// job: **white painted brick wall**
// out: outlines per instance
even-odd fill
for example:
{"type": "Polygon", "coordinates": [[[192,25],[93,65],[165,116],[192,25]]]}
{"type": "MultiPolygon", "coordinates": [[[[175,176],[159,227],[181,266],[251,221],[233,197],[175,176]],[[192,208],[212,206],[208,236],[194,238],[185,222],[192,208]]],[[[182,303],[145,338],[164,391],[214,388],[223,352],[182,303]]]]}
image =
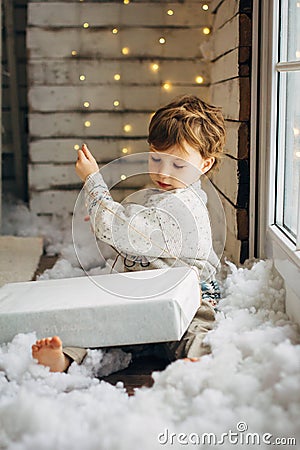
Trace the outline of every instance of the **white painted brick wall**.
{"type": "Polygon", "coordinates": [[[226,254],[236,262],[240,262],[241,243],[237,236],[245,236],[246,224],[243,220],[247,220],[246,204],[240,207],[241,201],[245,199],[245,188],[248,180],[239,178],[247,173],[243,164],[243,173],[239,175],[239,159],[248,159],[249,119],[250,91],[250,83],[245,71],[241,73],[241,63],[247,63],[245,54],[241,57],[241,44],[244,50],[251,45],[250,33],[247,34],[247,17],[241,15],[240,4],[239,0],[212,0],[210,7],[214,14],[213,23],[212,55],[211,74],[211,102],[221,106],[226,120],[227,136],[225,150],[225,156],[220,171],[213,176],[212,180],[221,193],[222,201],[227,220],[226,254]],[[242,183],[243,195],[240,197],[240,189],[242,183]],[[244,230],[240,233],[239,225],[244,230]],[[242,43],[239,38],[243,39],[242,43]]]}
{"type": "MultiPolygon", "coordinates": [[[[125,146],[130,154],[147,150],[148,125],[151,115],[157,108],[170,101],[176,96],[188,93],[197,95],[206,101],[210,101],[210,63],[202,57],[201,45],[211,39],[211,35],[205,36],[203,28],[212,26],[212,14],[202,9],[203,2],[194,1],[180,2],[164,2],[142,1],[125,5],[121,2],[43,2],[31,1],[28,5],[27,47],[29,56],[28,67],[29,90],[28,95],[29,106],[30,160],[28,176],[30,191],[30,205],[36,212],[51,213],[64,210],[72,212],[76,190],[71,189],[82,186],[74,171],[76,156],[74,146],[86,141],[100,164],[125,155],[121,151],[125,146]],[[200,75],[205,79],[202,85],[197,84],[195,78],[200,75]],[[156,73],[150,69],[153,63],[159,64],[159,69],[156,73]],[[129,55],[122,54],[122,47],[129,47],[129,55]],[[123,130],[127,123],[132,127],[128,133],[123,130]],[[166,82],[172,86],[168,91],[162,87],[166,82]],[[158,42],[162,36],[167,40],[163,45],[158,42]],[[122,77],[117,82],[113,76],[118,73],[122,77]],[[166,12],[171,9],[175,12],[171,17],[166,12]],[[112,34],[112,28],[118,28],[118,34],[112,34]],[[89,109],[82,106],[85,101],[89,102],[89,109]],[[88,28],[82,27],[85,22],[90,23],[88,28]],[[85,75],[84,82],[79,79],[81,74],[85,75]],[[114,106],[114,100],[119,100],[119,106],[114,106]],[[90,127],[85,126],[86,121],[90,121],[90,127]],[[74,50],[78,53],[72,56],[74,50]]],[[[128,178],[116,192],[119,197],[129,187],[144,182],[143,178],[133,181],[128,178]]]]}

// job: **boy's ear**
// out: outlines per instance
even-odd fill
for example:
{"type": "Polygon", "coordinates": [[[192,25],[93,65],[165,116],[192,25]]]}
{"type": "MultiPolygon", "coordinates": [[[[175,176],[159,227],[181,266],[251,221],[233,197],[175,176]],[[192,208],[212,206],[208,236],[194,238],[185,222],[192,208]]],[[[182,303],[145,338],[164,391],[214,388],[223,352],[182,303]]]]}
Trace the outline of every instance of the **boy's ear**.
{"type": "Polygon", "coordinates": [[[215,161],[215,157],[211,157],[206,159],[205,159],[203,163],[202,164],[201,169],[203,173],[205,173],[209,171],[213,165],[215,161]]]}

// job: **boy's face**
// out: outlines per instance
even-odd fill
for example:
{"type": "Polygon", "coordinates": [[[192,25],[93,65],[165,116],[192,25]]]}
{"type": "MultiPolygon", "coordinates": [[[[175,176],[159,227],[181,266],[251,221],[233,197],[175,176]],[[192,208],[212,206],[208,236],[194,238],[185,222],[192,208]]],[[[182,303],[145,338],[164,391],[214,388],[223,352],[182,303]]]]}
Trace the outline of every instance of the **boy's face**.
{"type": "Polygon", "coordinates": [[[214,162],[214,158],[203,159],[198,151],[191,147],[188,143],[184,142],[185,154],[179,146],[175,145],[167,150],[161,151],[157,150],[152,146],[150,144],[149,163],[149,174],[154,184],[161,189],[166,190],[170,190],[180,188],[184,188],[199,179],[201,174],[206,172],[210,169],[214,162]]]}

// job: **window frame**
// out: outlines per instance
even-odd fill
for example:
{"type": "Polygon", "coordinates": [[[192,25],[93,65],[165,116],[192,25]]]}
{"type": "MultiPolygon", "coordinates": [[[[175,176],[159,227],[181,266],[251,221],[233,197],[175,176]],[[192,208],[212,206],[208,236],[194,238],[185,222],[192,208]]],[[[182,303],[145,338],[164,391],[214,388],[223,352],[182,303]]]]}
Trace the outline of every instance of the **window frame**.
{"type": "MultiPolygon", "coordinates": [[[[300,195],[299,197],[297,219],[297,235],[296,246],[279,225],[275,224],[276,190],[279,186],[279,196],[284,178],[276,180],[277,170],[277,140],[285,134],[285,130],[278,130],[278,118],[279,110],[278,103],[279,73],[294,70],[300,70],[300,62],[278,63],[279,50],[280,2],[273,0],[260,1],[254,0],[253,7],[253,55],[252,78],[251,142],[252,172],[250,187],[250,256],[272,259],[276,268],[284,280],[286,291],[286,311],[290,317],[300,324],[300,211],[300,195]]],[[[280,105],[285,109],[284,100],[280,105]]],[[[279,153],[279,158],[284,157],[279,153]]]]}

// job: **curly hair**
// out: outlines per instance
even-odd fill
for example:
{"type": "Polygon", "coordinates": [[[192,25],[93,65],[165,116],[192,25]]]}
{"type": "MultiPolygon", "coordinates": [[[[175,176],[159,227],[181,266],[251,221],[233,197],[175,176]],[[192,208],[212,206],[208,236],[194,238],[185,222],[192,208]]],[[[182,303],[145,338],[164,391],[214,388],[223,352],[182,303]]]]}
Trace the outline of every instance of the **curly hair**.
{"type": "Polygon", "coordinates": [[[220,108],[206,103],[196,96],[186,95],[175,99],[170,103],[165,106],[158,109],[151,119],[149,126],[149,130],[148,143],[156,149],[160,151],[167,150],[175,145],[179,146],[185,154],[186,152],[184,145],[185,142],[198,151],[203,159],[214,157],[215,160],[209,172],[218,171],[223,156],[223,150],[225,142],[225,129],[224,118],[220,108]]]}

